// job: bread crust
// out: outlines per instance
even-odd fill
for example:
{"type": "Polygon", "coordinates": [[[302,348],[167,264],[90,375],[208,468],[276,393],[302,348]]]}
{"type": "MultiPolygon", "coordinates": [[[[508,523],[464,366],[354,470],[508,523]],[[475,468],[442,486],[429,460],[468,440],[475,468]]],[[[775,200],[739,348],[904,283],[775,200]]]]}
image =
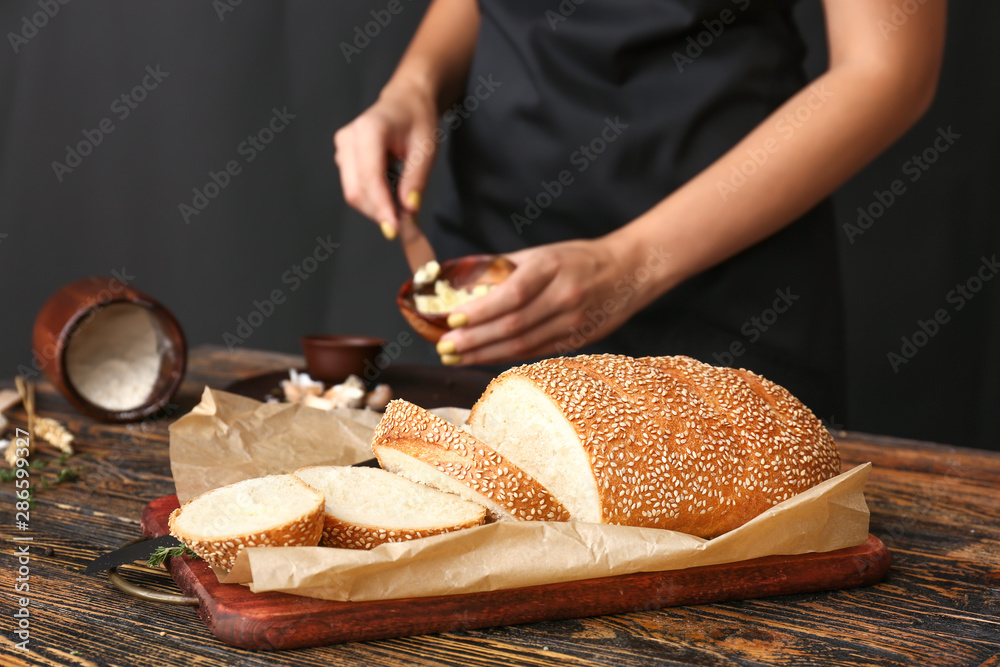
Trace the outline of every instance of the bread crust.
{"type": "Polygon", "coordinates": [[[351,549],[371,549],[383,543],[406,541],[455,531],[482,525],[485,521],[485,510],[481,519],[444,527],[420,530],[410,529],[387,529],[376,526],[368,526],[341,520],[329,514],[324,515],[323,533],[318,546],[351,549]]]}
{"type": "Polygon", "coordinates": [[[416,459],[466,486],[476,494],[486,497],[509,514],[510,519],[564,521],[569,519],[569,512],[548,490],[532,477],[473,436],[422,408],[397,398],[389,404],[374,433],[372,447],[377,458],[382,462],[381,448],[390,448],[416,459]]]}
{"type": "MultiPolygon", "coordinates": [[[[511,369],[496,378],[473,409],[472,424],[480,411],[489,411],[492,391],[513,376],[525,378],[555,403],[575,431],[589,459],[599,488],[602,522],[670,529],[709,538],[736,528],[776,504],[840,472],[840,462],[833,439],[815,416],[786,390],[747,371],[714,367],[687,357],[632,358],[615,355],[585,355],[569,358],[556,358],[511,369]]],[[[530,471],[544,483],[541,471],[530,471]]]]}
{"type": "Polygon", "coordinates": [[[746,466],[747,451],[727,446],[734,438],[733,429],[726,419],[713,410],[708,402],[684,381],[640,360],[620,356],[599,355],[580,359],[570,359],[560,362],[568,367],[591,373],[624,403],[634,406],[640,417],[632,425],[648,434],[639,447],[622,446],[619,457],[634,470],[629,500],[608,492],[602,496],[604,522],[677,530],[701,536],[720,534],[765,508],[739,492],[726,493],[725,488],[742,475],[746,466]]]}

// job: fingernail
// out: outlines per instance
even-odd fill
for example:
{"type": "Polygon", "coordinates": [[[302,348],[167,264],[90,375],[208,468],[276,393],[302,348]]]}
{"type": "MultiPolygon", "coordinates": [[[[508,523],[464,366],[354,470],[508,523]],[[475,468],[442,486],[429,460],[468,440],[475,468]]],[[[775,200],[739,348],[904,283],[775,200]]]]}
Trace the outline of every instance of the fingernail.
{"type": "Polygon", "coordinates": [[[468,319],[466,313],[456,312],[457,313],[452,313],[448,316],[447,321],[448,326],[453,329],[464,326],[468,323],[468,319]]]}
{"type": "Polygon", "coordinates": [[[414,211],[419,211],[421,203],[421,193],[417,190],[413,189],[415,190],[411,190],[407,196],[406,201],[408,208],[414,211]]]}
{"type": "Polygon", "coordinates": [[[451,366],[460,364],[462,359],[461,355],[455,354],[446,354],[441,356],[441,363],[447,366],[451,366]]]}
{"type": "Polygon", "coordinates": [[[436,350],[439,355],[454,355],[457,351],[456,343],[450,340],[440,340],[436,346],[436,350]]]}
{"type": "Polygon", "coordinates": [[[380,226],[383,235],[387,240],[391,241],[396,238],[396,230],[390,222],[386,221],[381,221],[380,226]]]}

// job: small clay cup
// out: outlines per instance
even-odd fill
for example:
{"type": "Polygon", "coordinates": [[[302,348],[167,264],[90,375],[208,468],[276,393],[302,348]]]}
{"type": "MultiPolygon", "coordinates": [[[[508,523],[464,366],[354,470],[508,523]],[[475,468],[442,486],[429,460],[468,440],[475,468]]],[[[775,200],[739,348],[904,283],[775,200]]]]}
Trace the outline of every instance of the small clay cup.
{"type": "MultiPolygon", "coordinates": [[[[495,285],[504,281],[515,269],[516,265],[505,257],[497,255],[471,255],[442,262],[439,279],[446,279],[456,288],[471,288],[482,284],[495,285]]],[[[412,276],[401,288],[397,296],[397,304],[403,316],[418,334],[431,343],[436,343],[449,329],[447,322],[448,314],[422,314],[415,307],[413,280],[412,276]]],[[[424,294],[434,294],[434,285],[424,285],[415,293],[424,294]]]]}
{"type": "Polygon", "coordinates": [[[170,401],[181,383],[186,369],[187,355],[186,339],[178,322],[171,312],[154,299],[130,287],[117,277],[90,277],[67,284],[55,292],[43,305],[36,318],[33,331],[33,349],[37,365],[68,401],[82,413],[96,420],[108,422],[124,422],[140,420],[155,414],[170,401]],[[88,400],[75,386],[67,361],[67,353],[81,328],[114,304],[119,312],[118,303],[146,310],[156,337],[156,354],[159,359],[158,372],[149,395],[138,405],[126,409],[108,408],[88,400]]]}
{"type": "Polygon", "coordinates": [[[306,363],[306,370],[313,379],[329,383],[343,381],[351,374],[362,378],[366,368],[366,362],[374,365],[376,357],[381,353],[385,340],[373,337],[346,335],[311,335],[300,338],[306,363]]]}

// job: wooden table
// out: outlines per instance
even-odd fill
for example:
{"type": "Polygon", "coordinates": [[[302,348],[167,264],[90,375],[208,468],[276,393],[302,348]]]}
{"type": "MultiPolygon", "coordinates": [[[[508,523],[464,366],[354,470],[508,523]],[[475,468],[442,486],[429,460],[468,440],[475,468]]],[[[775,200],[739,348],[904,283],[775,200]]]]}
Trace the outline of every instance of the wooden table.
{"type": "MultiPolygon", "coordinates": [[[[106,576],[88,577],[82,571],[92,558],[138,537],[140,513],[149,501],[173,492],[168,459],[166,425],[197,402],[205,383],[221,388],[238,379],[302,364],[299,357],[244,350],[231,354],[221,348],[207,347],[193,350],[188,375],[170,415],[135,425],[104,425],[79,416],[44,380],[38,384],[40,413],[63,420],[77,436],[78,454],[70,462],[83,468],[80,479],[38,492],[27,532],[15,529],[14,483],[0,484],[1,589],[3,600],[0,664],[7,665],[427,665],[655,665],[802,664],[957,665],[1000,667],[1000,454],[844,432],[837,434],[845,467],[872,460],[874,468],[866,493],[872,512],[871,531],[890,547],[894,561],[887,579],[875,587],[460,632],[283,652],[253,652],[231,648],[211,636],[192,608],[159,605],[127,597],[111,585],[106,576]],[[29,653],[17,648],[15,609],[22,594],[30,598],[29,653]],[[29,543],[30,593],[14,593],[19,566],[14,549],[29,543]],[[31,542],[13,542],[13,537],[34,537],[31,542]]],[[[129,580],[166,592],[177,592],[170,578],[158,572],[130,566],[122,571],[129,580]]],[[[33,474],[34,481],[55,475],[55,463],[33,474]]],[[[12,422],[23,425],[23,413],[15,409],[12,422]]]]}

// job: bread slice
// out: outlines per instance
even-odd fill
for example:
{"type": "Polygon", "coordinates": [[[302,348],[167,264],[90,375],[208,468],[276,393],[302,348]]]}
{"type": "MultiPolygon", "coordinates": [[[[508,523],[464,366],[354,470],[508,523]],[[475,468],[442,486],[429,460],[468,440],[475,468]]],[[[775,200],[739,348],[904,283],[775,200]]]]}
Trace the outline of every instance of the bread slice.
{"type": "Polygon", "coordinates": [[[481,525],[486,522],[486,508],[453,495],[410,481],[385,470],[364,467],[316,466],[295,470],[294,475],[324,495],[325,501],[323,534],[319,546],[356,549],[370,549],[382,543],[404,541],[481,525]]]}
{"type": "Polygon", "coordinates": [[[172,512],[168,520],[169,532],[214,567],[231,569],[240,551],[251,546],[316,546],[322,533],[324,496],[292,475],[273,475],[250,479],[203,493],[172,512]]]}
{"type": "MultiPolygon", "coordinates": [[[[622,431],[621,426],[641,419],[637,410],[613,396],[608,396],[608,388],[584,372],[580,372],[548,360],[504,372],[492,381],[471,412],[469,420],[470,433],[482,442],[487,442],[501,455],[536,479],[567,508],[572,519],[590,522],[602,522],[602,484],[594,468],[622,442],[632,441],[639,435],[622,431]],[[597,449],[589,452],[580,439],[583,430],[592,434],[597,449]]],[[[620,479],[615,484],[621,488],[620,479]]]]}
{"type": "Polygon", "coordinates": [[[493,446],[498,453],[536,479],[570,510],[572,519],[672,529],[704,537],[713,537],[745,523],[768,507],[840,472],[835,443],[816,418],[786,391],[747,372],[716,368],[685,357],[635,359],[613,355],[585,355],[571,358],[557,358],[511,369],[496,378],[473,408],[468,425],[473,436],[493,446]]]}
{"type": "Polygon", "coordinates": [[[393,400],[388,406],[374,433],[372,448],[382,468],[407,478],[460,496],[465,499],[486,506],[492,519],[547,520],[568,520],[569,512],[548,490],[523,470],[465,431],[417,406],[402,400],[393,400]]]}

